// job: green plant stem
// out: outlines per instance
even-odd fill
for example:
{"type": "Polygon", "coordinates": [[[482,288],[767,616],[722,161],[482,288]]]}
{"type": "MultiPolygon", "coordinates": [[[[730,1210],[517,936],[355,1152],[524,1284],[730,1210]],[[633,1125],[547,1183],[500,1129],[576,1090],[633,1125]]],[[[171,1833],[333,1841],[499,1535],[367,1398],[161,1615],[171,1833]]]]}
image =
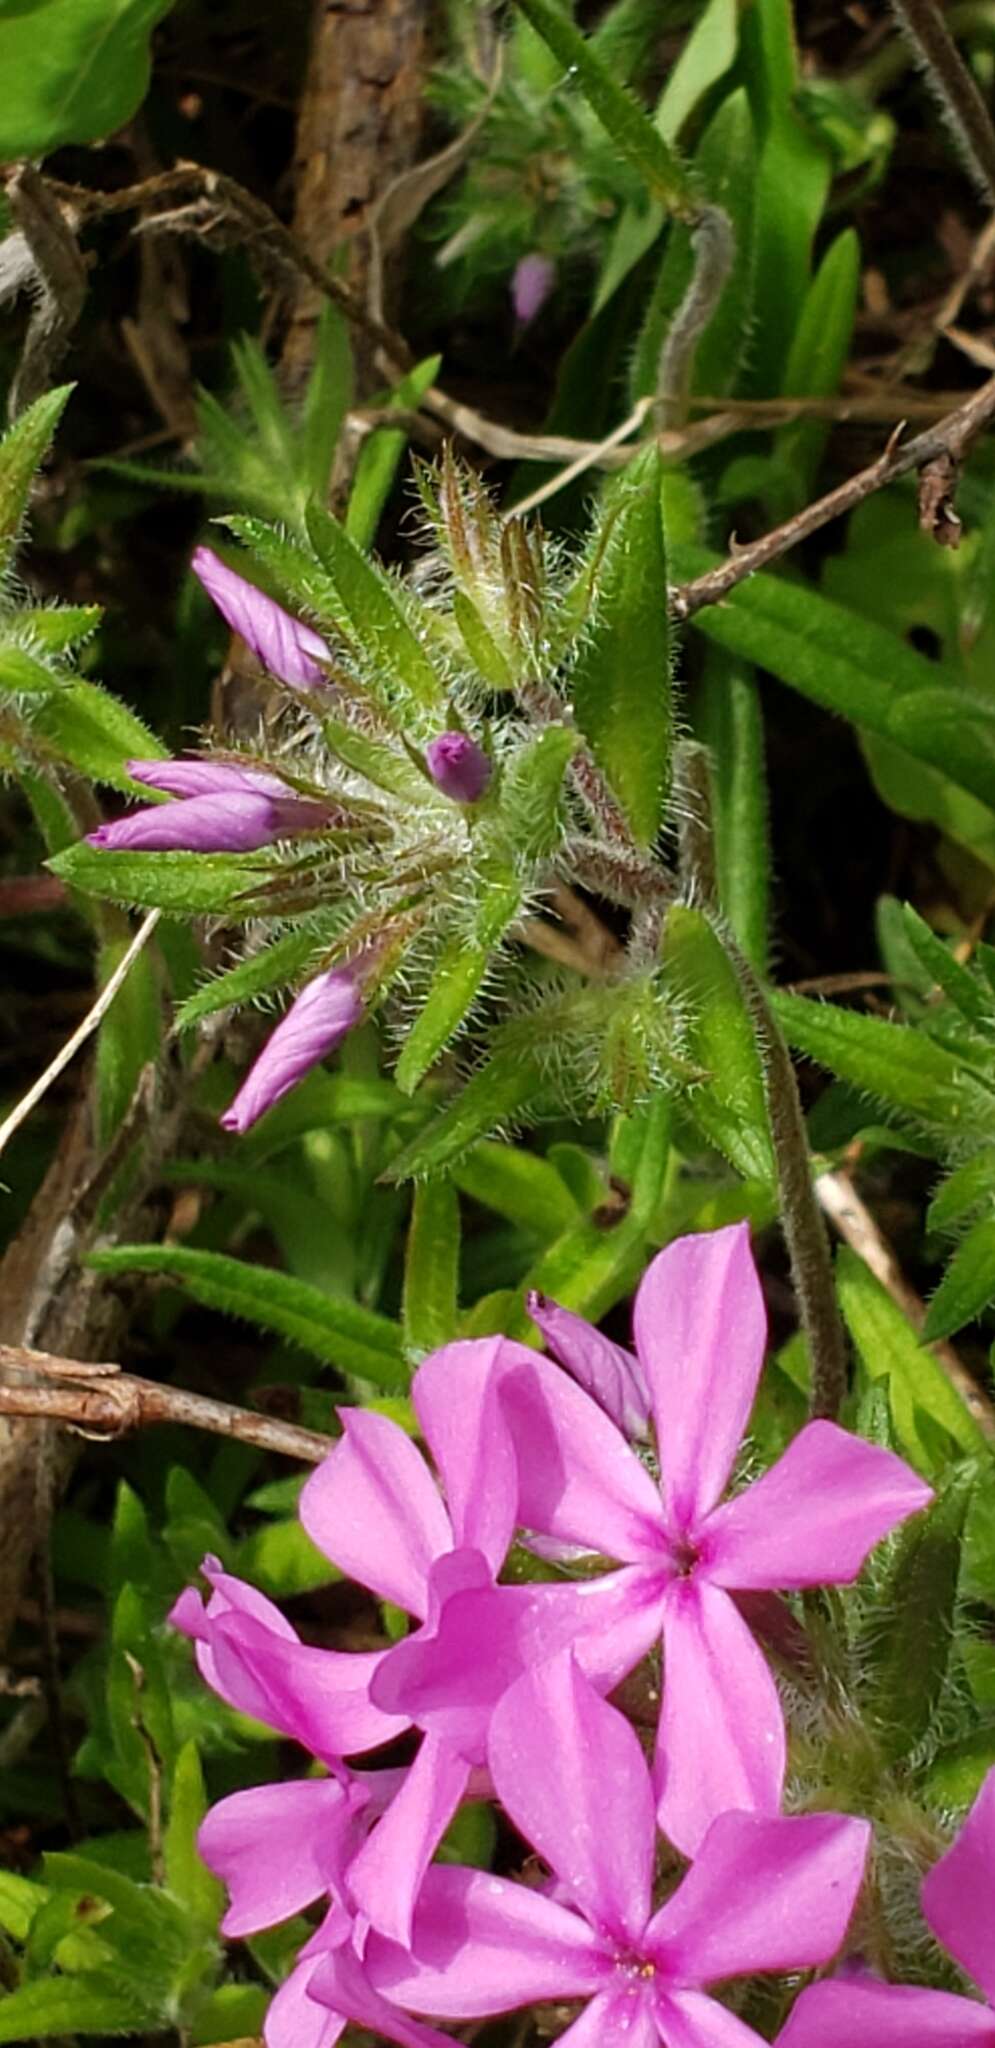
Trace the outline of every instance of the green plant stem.
{"type": "Polygon", "coordinates": [[[719,302],[735,258],[735,242],[730,219],[721,207],[704,205],[695,224],[689,230],[695,264],[688,287],[668,330],[660,357],[655,411],[658,430],[681,426],[687,417],[691,382],[698,344],[707,328],[719,302]]]}
{"type": "Polygon", "coordinates": [[[680,862],[683,891],[706,911],[733,967],[756,1035],[776,1166],[782,1225],[787,1245],[802,1327],[808,1343],[811,1366],[811,1412],[814,1418],[835,1419],[848,1386],[846,1343],[836,1298],[829,1238],[813,1185],[807,1136],[798,1088],[790,1053],[761,981],[717,911],[712,821],[710,759],[706,747],[685,742],[680,749],[680,862]]]}

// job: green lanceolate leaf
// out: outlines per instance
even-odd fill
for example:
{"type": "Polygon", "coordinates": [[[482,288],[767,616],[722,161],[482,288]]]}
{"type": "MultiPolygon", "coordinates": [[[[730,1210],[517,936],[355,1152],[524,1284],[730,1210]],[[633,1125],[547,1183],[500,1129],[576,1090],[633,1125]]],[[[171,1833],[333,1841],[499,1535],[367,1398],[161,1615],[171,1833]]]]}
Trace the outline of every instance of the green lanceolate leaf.
{"type": "MultiPolygon", "coordinates": [[[[581,1221],[582,1212],[575,1196],[552,1164],[537,1155],[514,1146],[482,1140],[454,1169],[454,1179],[458,1187],[475,1201],[548,1242],[581,1221]]],[[[595,1180],[600,1194],[602,1184],[595,1180]]]]}
{"type": "Polygon", "coordinates": [[[92,635],[99,625],[103,616],[103,608],[98,605],[80,606],[38,606],[15,613],[12,621],[21,642],[29,652],[45,657],[62,655],[73,650],[92,635]]]}
{"type": "Polygon", "coordinates": [[[995,1146],[987,1146],[951,1174],[933,1197],[926,1215],[927,1229],[943,1231],[956,1227],[978,1207],[991,1208],[995,1201],[995,1146]]]}
{"type": "Polygon", "coordinates": [[[579,647],[572,683],[572,697],[578,722],[639,844],[649,846],[659,832],[670,779],[673,736],[673,703],[670,637],[667,608],[667,568],[662,519],[660,458],[654,449],[634,464],[604,548],[590,619],[579,647]]]}
{"type": "Polygon", "coordinates": [[[23,2043],[82,2035],[134,2035],[142,2032],[160,2016],[130,1987],[122,1985],[118,1973],[108,1970],[43,1977],[0,1998],[0,2042],[23,2048],[23,2043]]]}
{"type": "Polygon", "coordinates": [[[758,688],[752,667],[714,645],[708,649],[694,709],[695,730],[709,748],[712,760],[713,822],[719,902],[743,953],[760,974],[765,973],[769,946],[770,852],[763,719],[758,688]]]}
{"type": "Polygon", "coordinates": [[[197,1852],[196,1837],[208,1805],[200,1759],[196,1744],[192,1740],[185,1743],[177,1756],[170,1783],[168,1820],[163,1837],[163,1858],[166,1884],[171,1893],[205,1932],[213,1933],[217,1928],[225,1902],[224,1890],[197,1852]]]}
{"type": "Polygon", "coordinates": [[[427,653],[406,616],[392,581],[368,558],[333,517],[315,504],[308,512],[308,532],[321,563],[333,583],[352,638],[367,652],[372,663],[388,677],[394,701],[408,699],[441,711],[445,699],[442,684],[427,653]]]}
{"type": "Polygon", "coordinates": [[[180,1006],[175,1018],[176,1028],[186,1030],[218,1011],[285,987],[297,978],[320,949],[321,937],[312,930],[290,932],[195,990],[180,1006]]]}
{"type": "Polygon", "coordinates": [[[47,695],[66,686],[66,677],[48,667],[31,652],[18,645],[0,645],[0,690],[11,695],[18,694],[34,697],[47,695]]]}
{"type": "Polygon", "coordinates": [[[685,1016],[684,1050],[706,1077],[687,1096],[687,1106],[708,1142],[716,1146],[746,1178],[773,1181],[775,1170],[766,1106],[762,1069],[753,1026],[743,1002],[736,973],[707,917],[686,905],[674,905],[666,915],[662,952],[668,989],[685,1016]]]}
{"type": "Polygon", "coordinates": [[[73,768],[98,782],[134,795],[135,787],[125,765],[128,759],[163,759],[167,749],[126,706],[95,683],[76,679],[43,702],[32,722],[32,730],[73,768]]]}
{"type": "Polygon", "coordinates": [[[686,171],[643,110],[612,73],[555,0],[516,0],[516,4],[571,76],[616,145],[645,182],[650,196],[677,213],[696,210],[686,171]]]}
{"type": "Polygon", "coordinates": [[[428,786],[424,774],[407,755],[341,721],[325,714],[322,718],[322,729],[329,748],[343,763],[376,787],[409,800],[424,800],[428,786]]]}
{"type": "Polygon", "coordinates": [[[957,1248],[929,1305],[923,1335],[925,1341],[937,1341],[950,1336],[980,1315],[995,1297],[995,1217],[989,1216],[974,1224],[957,1248]]]}
{"type": "Polygon", "coordinates": [[[464,1021],[480,988],[490,957],[488,948],[455,940],[445,947],[437,963],[422,1010],[407,1036],[394,1071],[395,1084],[404,1094],[410,1095],[464,1021]]]}
{"type": "Polygon", "coordinates": [[[779,381],[803,305],[810,274],[812,246],[830,185],[831,163],[827,149],[804,127],[797,110],[798,68],[791,0],[757,0],[742,16],[742,53],[744,81],[752,102],[760,146],[754,194],[755,244],[754,308],[757,327],[751,339],[751,368],[747,383],[750,391],[770,391],[772,377],[779,381]]]}
{"type": "Polygon", "coordinates": [[[415,1187],[406,1248],[403,1301],[403,1322],[406,1344],[413,1353],[426,1353],[452,1340],[457,1333],[458,1278],[460,1243],[460,1212],[457,1192],[451,1181],[439,1178],[415,1187]]]}
{"type": "MultiPolygon", "coordinates": [[[[39,399],[22,414],[0,441],[0,564],[9,555],[21,529],[34,477],[49,447],[74,386],[66,385],[56,389],[39,399]]],[[[21,152],[0,149],[0,158],[9,160],[21,152]]],[[[13,89],[8,75],[5,81],[5,97],[13,89]]],[[[0,50],[4,34],[9,33],[0,22],[0,50]]]]}
{"type": "Polygon", "coordinates": [[[0,119],[0,160],[39,158],[65,145],[95,142],[111,134],[135,113],[149,86],[151,32],[173,5],[173,0],[42,0],[28,1],[0,14],[0,74],[5,82],[0,119]]]}
{"type": "Polygon", "coordinates": [[[985,1448],[985,1440],[967,1406],[897,1305],[862,1260],[848,1248],[841,1248],[837,1260],[837,1284],[840,1307],[869,1379],[886,1378],[895,1429],[905,1455],[930,1476],[936,1463],[917,1426],[918,1411],[935,1423],[967,1454],[977,1454],[985,1448]]]}
{"type": "MultiPolygon", "coordinates": [[[[793,397],[828,397],[836,392],[850,351],[860,277],[860,243],[855,231],[847,229],[830,245],[807,292],[789,352],[783,382],[785,393],[793,397]]],[[[779,429],[773,440],[773,462],[781,479],[774,492],[776,518],[782,520],[810,498],[829,427],[826,421],[799,419],[779,429]]]]}
{"type": "Polygon", "coordinates": [[[954,956],[950,950],[930,928],[910,904],[903,907],[903,920],[907,936],[917,958],[926,972],[968,1022],[992,1029],[995,1025],[995,1002],[985,984],[973,975],[954,956]]]}
{"type": "Polygon", "coordinates": [[[145,1272],[174,1280],[204,1304],[281,1335],[323,1361],[353,1375],[367,1379],[389,1393],[406,1390],[407,1378],[397,1326],[385,1318],[352,1302],[330,1296],[279,1271],[260,1267],[217,1253],[186,1248],[133,1245],[92,1253],[90,1264],[105,1272],[145,1272]]]}
{"type": "Polygon", "coordinates": [[[565,773],[576,750],[576,735],[566,726],[551,725],[519,751],[504,776],[500,792],[500,814],[509,845],[518,859],[530,863],[550,855],[561,836],[561,802],[565,773]]]}
{"type": "Polygon", "coordinates": [[[465,591],[458,588],[453,593],[452,604],[453,616],[467,652],[482,678],[495,689],[510,690],[515,686],[515,675],[513,666],[475,604],[465,591]]]}
{"type": "MultiPolygon", "coordinates": [[[[161,1008],[154,960],[147,949],[137,956],[101,1024],[97,1048],[97,1085],[98,1131],[101,1144],[108,1143],[120,1126],[132,1102],[142,1070],[158,1058],[161,1038],[161,1008]]],[[[102,986],[117,967],[133,935],[118,913],[105,912],[103,917],[123,926],[99,948],[98,981],[102,986]]]]}
{"type": "Polygon", "coordinates": [[[160,908],[170,914],[226,912],[234,918],[267,914],[259,898],[259,890],[276,871],[272,862],[248,856],[171,851],[147,853],[91,847],[83,841],[56,856],[48,865],[75,889],[127,905],[160,908]]]}
{"type": "MultiPolygon", "coordinates": [[[[732,589],[720,605],[705,606],[690,621],[706,637],[766,669],[813,701],[898,744],[995,809],[995,713],[983,698],[961,685],[957,674],[926,658],[889,629],[825,597],[809,586],[760,572],[732,589]]],[[[671,578],[681,583],[715,566],[717,558],[701,548],[682,545],[671,550],[671,578]]]]}
{"type": "Polygon", "coordinates": [[[543,1093],[539,1062],[515,1050],[503,1050],[496,1053],[428,1127],[398,1153],[382,1177],[389,1182],[398,1182],[449,1169],[481,1138],[501,1125],[518,1120],[543,1093]]]}
{"type": "Polygon", "coordinates": [[[855,1087],[871,1093],[902,1114],[922,1123],[929,1130],[943,1127],[947,1136],[965,1131],[973,1138],[995,1136],[995,1095],[961,1058],[916,1029],[784,992],[774,992],[772,1004],[789,1044],[855,1087]]]}
{"type": "Polygon", "coordinates": [[[893,1763],[910,1756],[929,1733],[941,1703],[954,1645],[954,1625],[964,1524],[977,1471],[971,1466],[953,1472],[930,1511],[911,1520],[897,1539],[895,1557],[870,1624],[865,1652],[868,1681],[867,1715],[887,1758],[893,1763]]]}
{"type": "Polygon", "coordinates": [[[313,365],[306,390],[297,436],[297,459],[307,495],[323,499],[327,496],[334,455],[342,426],[353,397],[354,368],[348,324],[339,308],[326,300],[319,316],[313,365]]]}

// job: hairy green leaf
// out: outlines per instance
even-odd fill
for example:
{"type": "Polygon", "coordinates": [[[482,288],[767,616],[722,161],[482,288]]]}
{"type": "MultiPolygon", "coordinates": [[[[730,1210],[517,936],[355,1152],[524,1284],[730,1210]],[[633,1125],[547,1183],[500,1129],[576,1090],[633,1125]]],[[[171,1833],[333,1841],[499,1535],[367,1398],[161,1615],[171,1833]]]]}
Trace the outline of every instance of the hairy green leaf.
{"type": "Polygon", "coordinates": [[[452,1182],[441,1177],[415,1186],[408,1232],[404,1273],[403,1318],[406,1345],[415,1353],[428,1352],[451,1341],[457,1333],[458,1276],[460,1244],[460,1210],[457,1192],[452,1182]]]}

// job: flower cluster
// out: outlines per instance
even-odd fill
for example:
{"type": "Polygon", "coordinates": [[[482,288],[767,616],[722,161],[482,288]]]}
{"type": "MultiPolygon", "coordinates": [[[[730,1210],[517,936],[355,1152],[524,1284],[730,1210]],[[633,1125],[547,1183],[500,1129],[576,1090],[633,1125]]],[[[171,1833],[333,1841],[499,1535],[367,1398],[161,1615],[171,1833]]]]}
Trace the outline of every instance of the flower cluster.
{"type": "MultiPolygon", "coordinates": [[[[635,1358],[548,1301],[533,1308],[561,1364],[504,1338],[458,1341],[429,1356],[415,1376],[412,1401],[431,1466],[402,1427],[380,1414],[344,1408],[341,1441],[303,1487],[299,1514],[310,1537],[342,1572],[411,1617],[409,1632],[378,1651],[337,1651],[305,1644],[269,1600],[207,1559],[208,1600],[185,1592],[172,1618],[194,1641],[201,1674],[227,1702],[298,1742],[322,1770],[289,1785],[254,1787],[222,1800],[205,1819],[200,1850],[230,1890],[225,1932],[250,1935],[305,1907],[323,1915],[267,2016],[267,2048],[329,2048],[349,2021],[405,2045],[444,2040],[424,2019],[467,2020],[546,2001],[585,2001],[563,2038],[575,2048],[626,2037],[638,2048],[746,2048],[760,2037],[710,1990],[734,1976],[821,1968],[839,1952],[863,1878],[871,1830],[864,1820],[823,1812],[784,1817],[785,1727],[777,1686],[743,1613],[749,1597],[854,1581],[873,1545],[930,1501],[930,1490],[900,1458],[827,1422],[811,1422],[764,1476],[724,1500],[758,1385],[767,1331],[745,1225],[674,1242],[653,1261],[635,1298],[635,1358]],[[432,1860],[461,1800],[494,1798],[546,1870],[527,1883],[432,1860]],[[609,1694],[640,1665],[653,1672],[663,1643],[663,1683],[653,1759],[609,1694]],[[502,1577],[516,1535],[553,1575],[502,1577]],[[416,1732],[414,1761],[378,1763],[376,1753],[416,1732]],[[657,1467],[629,1438],[652,1436],[657,1467]]],[[[995,2039],[995,2018],[968,2000],[845,1976],[805,1990],[787,2023],[788,2048],[860,2048],[864,2041],[995,2039]]],[[[995,1804],[993,1782],[957,1844],[926,1882],[925,1911],[942,1939],[990,1993],[995,1804]],[[958,1918],[950,1905],[959,1887],[973,1894],[958,1918]]]]}

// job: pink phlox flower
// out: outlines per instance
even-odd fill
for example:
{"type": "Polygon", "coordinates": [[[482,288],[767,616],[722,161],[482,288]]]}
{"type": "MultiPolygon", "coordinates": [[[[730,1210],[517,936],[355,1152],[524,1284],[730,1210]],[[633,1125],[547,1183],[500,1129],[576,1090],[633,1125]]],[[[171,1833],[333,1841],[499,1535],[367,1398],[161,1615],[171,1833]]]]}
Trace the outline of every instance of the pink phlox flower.
{"type": "Polygon", "coordinates": [[[553,1364],[521,1347],[508,1347],[500,1385],[519,1468],[519,1520],[529,1531],[615,1559],[625,1568],[614,1575],[615,1622],[597,1643],[576,1646],[589,1676],[608,1690],[663,1636],[666,1672],[656,1758],[660,1826],[680,1850],[693,1855],[715,1816],[734,1809],[779,1812],[785,1765],[785,1726],[774,1677],[731,1595],[853,1581],[874,1543],[931,1499],[931,1490],[901,1459],[822,1420],[807,1425],[768,1473],[720,1506],[751,1410],[764,1357],[766,1323],[747,1227],[742,1225],[675,1241],[652,1262],[637,1293],[634,1316],[635,1348],[650,1396],[660,1468],[659,1486],[601,1408],[553,1364]]]}
{"type": "Polygon", "coordinates": [[[974,1806],[949,1851],[935,1864],[923,1883],[921,1897],[923,1915],[940,1943],[981,1990],[986,2003],[931,1988],[890,1985],[865,1978],[819,1982],[803,1991],[778,2038],[777,2048],[969,2048],[975,2043],[995,2048],[995,1769],[988,1772],[974,1806]]]}
{"type": "Polygon", "coordinates": [[[324,827],[332,818],[330,806],[301,796],[270,772],[233,763],[177,760],[160,762],[131,761],[126,765],[133,779],[174,796],[174,803],[143,808],[102,826],[86,836],[89,843],[103,849],[219,851],[253,851],[280,838],[324,827]]]}
{"type": "MultiPolygon", "coordinates": [[[[653,1785],[637,1737],[625,1718],[597,1696],[568,1650],[525,1674],[505,1695],[492,1716],[488,1758],[494,1785],[507,1813],[558,1879],[557,1897],[478,1870],[433,1865],[425,1878],[416,1908],[410,1950],[371,1934],[364,1959],[379,1992],[403,2008],[447,2019],[489,2016],[539,2001],[588,1999],[586,2009],[560,2040],[574,2048],[624,2040],[645,2048],[758,2048],[758,2035],[708,1995],[706,1987],[745,1973],[808,1968],[828,1961],[842,1940],[862,1877],[870,1831],[866,1822],[830,1814],[772,1820],[738,1812],[715,1820],[692,1868],[667,1903],[654,1912],[652,1892],[657,1841],[653,1785]]],[[[332,1995],[333,1978],[319,1965],[309,1989],[316,1999],[332,1995]]]]}
{"type": "Polygon", "coordinates": [[[525,1297],[529,1316],[540,1330],[552,1355],[578,1382],[628,1438],[638,1441],[649,1437],[651,1417],[649,1390],[638,1359],[580,1316],[534,1290],[525,1297]]]}
{"type": "Polygon", "coordinates": [[[448,731],[430,742],[425,749],[425,762],[432,780],[443,794],[456,802],[471,804],[479,801],[491,780],[492,764],[484,750],[469,736],[459,731],[448,731]]]}
{"type": "Polygon", "coordinates": [[[363,2027],[375,2036],[401,2044],[399,2048],[452,2048],[451,2037],[408,2016],[382,1997],[370,1981],[363,1963],[345,1938],[333,1912],[299,1952],[298,1961],[270,2003],[262,2033],[266,2048],[333,2048],[348,2024],[363,2027]],[[327,1992],[320,2003],[309,1994],[319,1968],[327,1992]]]}
{"type": "Polygon", "coordinates": [[[219,1121],[224,1129],[243,1134],[338,1045],[363,1017],[363,1002],[353,967],[345,965],[326,970],[306,984],[270,1035],[240,1089],[219,1121]]]}
{"type": "Polygon", "coordinates": [[[292,688],[311,690],[327,683],[324,664],[330,660],[329,649],[318,633],[286,612],[281,606],[223,562],[212,550],[201,545],[194,552],[190,567],[232,631],[239,634],[266,670],[292,688]]]}

